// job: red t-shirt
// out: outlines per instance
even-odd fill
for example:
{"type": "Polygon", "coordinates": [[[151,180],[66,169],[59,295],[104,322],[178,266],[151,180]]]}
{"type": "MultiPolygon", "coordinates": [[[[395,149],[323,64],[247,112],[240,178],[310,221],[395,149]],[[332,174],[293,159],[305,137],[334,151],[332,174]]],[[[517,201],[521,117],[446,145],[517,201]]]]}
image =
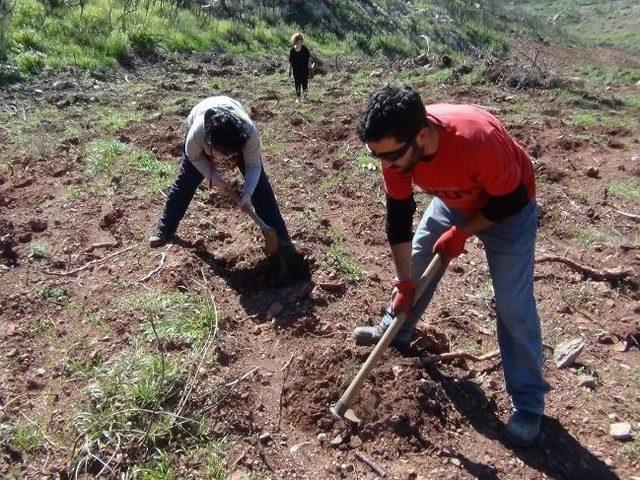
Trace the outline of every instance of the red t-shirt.
{"type": "Polygon", "coordinates": [[[412,195],[412,184],[429,194],[438,197],[449,207],[467,215],[475,214],[484,207],[490,196],[501,196],[513,192],[522,182],[526,187],[529,199],[535,199],[535,181],[531,162],[525,150],[510,137],[498,119],[486,111],[471,105],[434,104],[426,107],[428,118],[439,127],[439,147],[431,161],[420,161],[410,173],[402,173],[392,168],[382,169],[386,193],[394,199],[406,199],[412,195]]]}

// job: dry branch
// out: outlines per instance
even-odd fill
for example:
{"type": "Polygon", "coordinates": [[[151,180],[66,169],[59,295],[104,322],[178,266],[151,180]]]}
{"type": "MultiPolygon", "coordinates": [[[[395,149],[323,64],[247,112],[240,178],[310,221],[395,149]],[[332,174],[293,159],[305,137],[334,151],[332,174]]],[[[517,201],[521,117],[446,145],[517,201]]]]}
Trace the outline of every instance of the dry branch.
{"type": "Polygon", "coordinates": [[[421,361],[424,363],[441,362],[449,362],[456,359],[463,359],[475,362],[479,362],[496,358],[500,356],[500,350],[495,350],[486,354],[478,356],[462,351],[448,352],[440,354],[431,354],[421,357],[421,361]]]}
{"type": "Polygon", "coordinates": [[[578,263],[565,257],[555,256],[543,256],[536,259],[536,263],[549,263],[554,262],[563,263],[587,277],[597,281],[616,281],[623,280],[634,273],[631,268],[620,268],[598,270],[578,263]]]}
{"type": "Polygon", "coordinates": [[[62,272],[44,271],[45,274],[53,275],[58,276],[64,276],[73,275],[79,272],[87,269],[97,264],[133,249],[136,245],[133,245],[126,248],[108,255],[102,258],[90,261],[81,267],[66,272],[62,272]]]}
{"type": "Polygon", "coordinates": [[[377,464],[363,453],[359,451],[355,451],[355,456],[368,466],[377,474],[384,479],[386,476],[386,472],[380,468],[377,464]]]}
{"type": "Polygon", "coordinates": [[[166,257],[166,253],[162,252],[160,262],[158,267],[147,274],[147,275],[138,281],[142,283],[146,281],[161,270],[163,267],[165,263],[166,257]]]}

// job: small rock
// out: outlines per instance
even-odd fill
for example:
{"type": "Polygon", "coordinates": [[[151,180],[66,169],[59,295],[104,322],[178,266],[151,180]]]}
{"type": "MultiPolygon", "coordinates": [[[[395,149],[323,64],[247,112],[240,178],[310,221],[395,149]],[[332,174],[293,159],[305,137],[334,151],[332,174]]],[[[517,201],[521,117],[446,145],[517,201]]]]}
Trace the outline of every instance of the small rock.
{"type": "Polygon", "coordinates": [[[460,467],[461,463],[461,461],[457,458],[451,458],[450,461],[453,464],[459,467],[460,467]]]}
{"type": "Polygon", "coordinates": [[[322,432],[317,435],[317,439],[318,441],[321,445],[327,442],[328,438],[328,436],[326,433],[322,432]]]}
{"type": "Polygon", "coordinates": [[[272,439],[272,437],[270,433],[268,432],[263,432],[259,437],[259,441],[264,444],[265,444],[269,443],[272,439]]]}
{"type": "Polygon", "coordinates": [[[40,377],[45,376],[43,375],[47,372],[46,371],[45,369],[41,367],[36,370],[36,375],[40,377]]]}
{"type": "Polygon", "coordinates": [[[289,448],[290,453],[295,453],[299,450],[305,445],[309,443],[310,442],[301,442],[303,443],[296,444],[289,448]]]}
{"type": "Polygon", "coordinates": [[[591,166],[585,170],[585,174],[587,177],[594,178],[598,178],[599,176],[599,170],[597,167],[591,166]]]}
{"type": "Polygon", "coordinates": [[[615,423],[610,425],[610,429],[609,434],[615,439],[619,441],[629,441],[632,437],[631,433],[632,429],[631,424],[627,422],[621,422],[619,423],[615,423]]]}
{"type": "Polygon", "coordinates": [[[596,388],[597,384],[597,380],[594,376],[590,375],[581,375],[579,378],[579,386],[588,388],[592,390],[596,388]]]}
{"type": "Polygon", "coordinates": [[[564,304],[566,305],[561,305],[557,307],[556,311],[559,313],[566,314],[570,314],[574,311],[572,309],[569,305],[564,304]]]}
{"type": "Polygon", "coordinates": [[[580,338],[575,339],[567,340],[557,345],[554,351],[554,359],[558,368],[566,368],[572,366],[579,355],[582,351],[586,343],[580,338]]]}
{"type": "Polygon", "coordinates": [[[352,436],[350,440],[349,445],[352,449],[357,449],[361,447],[363,443],[359,436],[355,435],[353,436],[352,436]]]}
{"type": "Polygon", "coordinates": [[[392,371],[393,373],[396,380],[403,371],[402,367],[399,366],[399,365],[395,365],[392,367],[392,371]]]}
{"type": "Polygon", "coordinates": [[[14,348],[7,352],[6,355],[9,358],[13,358],[17,357],[19,353],[17,349],[14,348]]]}
{"type": "Polygon", "coordinates": [[[350,463],[340,464],[340,469],[344,472],[345,472],[349,473],[354,471],[355,469],[354,465],[350,463]]]}
{"type": "Polygon", "coordinates": [[[616,422],[620,419],[616,413],[612,413],[608,415],[608,417],[611,421],[616,422]]]}
{"type": "Polygon", "coordinates": [[[340,435],[338,435],[332,439],[330,443],[330,444],[332,447],[336,447],[343,443],[343,437],[340,435]]]}
{"type": "Polygon", "coordinates": [[[48,225],[47,221],[43,219],[35,218],[28,221],[29,225],[29,226],[33,232],[42,232],[46,230],[48,225]]]}

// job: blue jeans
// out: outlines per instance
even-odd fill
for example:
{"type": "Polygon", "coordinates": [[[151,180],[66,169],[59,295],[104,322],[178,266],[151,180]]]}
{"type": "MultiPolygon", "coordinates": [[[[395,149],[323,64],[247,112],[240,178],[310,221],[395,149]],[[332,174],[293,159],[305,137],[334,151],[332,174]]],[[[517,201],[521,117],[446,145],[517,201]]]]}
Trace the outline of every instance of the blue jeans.
{"type": "MultiPolygon", "coordinates": [[[[542,415],[544,408],[544,396],[549,387],[542,375],[543,357],[540,322],[537,312],[533,291],[534,251],[537,226],[536,204],[533,200],[521,212],[478,233],[477,236],[484,244],[496,301],[498,342],[500,348],[507,392],[511,395],[515,408],[542,415]]],[[[433,246],[438,237],[453,225],[462,225],[465,216],[447,207],[441,200],[434,198],[425,213],[414,235],[412,243],[412,272],[416,283],[431,260],[433,246]]],[[[409,342],[418,321],[429,304],[441,276],[425,292],[393,342],[399,344],[409,342]]],[[[381,325],[389,325],[393,317],[387,312],[381,320],[381,325]]]]}
{"type": "MultiPolygon", "coordinates": [[[[178,175],[169,190],[164,210],[157,224],[158,231],[165,235],[170,236],[174,234],[188,207],[195,193],[198,186],[202,181],[204,177],[190,161],[187,156],[183,154],[178,175]]],[[[289,244],[290,238],[286,226],[281,214],[271,186],[265,171],[263,168],[257,185],[251,198],[257,215],[268,225],[275,229],[281,241],[289,244]]],[[[244,176],[244,166],[239,162],[238,167],[244,176]]]]}

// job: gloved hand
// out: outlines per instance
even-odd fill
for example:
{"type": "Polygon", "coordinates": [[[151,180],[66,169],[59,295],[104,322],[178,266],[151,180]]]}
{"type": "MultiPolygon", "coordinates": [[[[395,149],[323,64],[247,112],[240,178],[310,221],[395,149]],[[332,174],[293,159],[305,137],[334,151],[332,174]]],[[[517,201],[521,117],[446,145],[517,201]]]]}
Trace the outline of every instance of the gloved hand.
{"type": "Polygon", "coordinates": [[[403,311],[406,315],[410,315],[412,310],[415,292],[415,287],[413,279],[401,280],[395,279],[393,283],[397,290],[395,295],[392,300],[392,309],[394,316],[403,311]]]}
{"type": "Polygon", "coordinates": [[[469,235],[465,230],[456,226],[453,226],[442,234],[437,240],[432,251],[441,254],[445,262],[449,262],[453,259],[457,257],[463,252],[466,241],[469,235]]]}

